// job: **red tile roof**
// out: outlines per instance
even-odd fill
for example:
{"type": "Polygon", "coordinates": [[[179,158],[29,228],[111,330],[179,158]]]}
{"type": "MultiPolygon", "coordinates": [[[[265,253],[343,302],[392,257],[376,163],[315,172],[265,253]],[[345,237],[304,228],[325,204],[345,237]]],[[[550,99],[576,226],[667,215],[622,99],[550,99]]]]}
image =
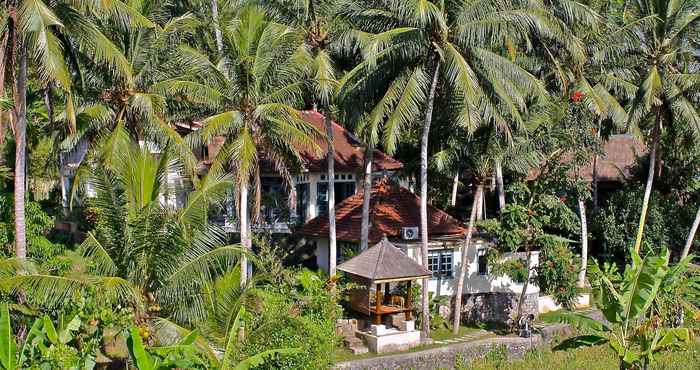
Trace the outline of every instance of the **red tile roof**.
{"type": "MultiPolygon", "coordinates": [[[[420,226],[420,198],[405,188],[392,184],[386,179],[382,179],[373,185],[370,201],[370,222],[369,243],[378,243],[385,235],[390,238],[401,238],[402,227],[411,227],[420,226]]],[[[359,192],[336,205],[336,234],[338,240],[355,242],[360,240],[361,228],[363,193],[359,192]]],[[[463,235],[467,230],[460,222],[445,212],[429,205],[428,210],[428,232],[430,237],[463,235]]],[[[310,220],[297,231],[298,234],[308,236],[328,236],[328,218],[325,214],[310,220]]]]}
{"type": "MultiPolygon", "coordinates": [[[[334,158],[336,171],[344,171],[351,172],[361,170],[363,166],[364,150],[362,143],[346,129],[334,121],[333,126],[334,145],[335,153],[334,158]]],[[[319,143],[322,155],[318,156],[308,152],[304,153],[305,166],[309,171],[318,172],[327,170],[327,163],[325,158],[325,154],[327,150],[327,143],[324,141],[319,143]]],[[[396,170],[403,167],[402,163],[379,151],[375,151],[373,158],[373,170],[381,171],[384,170],[396,170]]],[[[301,112],[302,118],[307,122],[312,124],[321,132],[325,134],[325,126],[324,117],[320,112],[313,110],[301,112]]]]}

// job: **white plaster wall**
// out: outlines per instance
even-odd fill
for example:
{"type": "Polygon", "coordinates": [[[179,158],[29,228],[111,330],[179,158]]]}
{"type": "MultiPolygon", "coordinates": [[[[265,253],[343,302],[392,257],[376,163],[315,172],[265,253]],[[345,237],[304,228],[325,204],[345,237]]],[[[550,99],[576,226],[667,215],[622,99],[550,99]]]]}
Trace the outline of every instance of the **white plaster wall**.
{"type": "MultiPolygon", "coordinates": [[[[478,240],[469,246],[471,247],[467,251],[467,270],[464,285],[464,294],[495,292],[510,293],[520,293],[524,285],[516,283],[506,276],[478,275],[478,250],[488,248],[485,242],[478,240]]],[[[456,279],[461,269],[461,261],[462,255],[459,248],[456,246],[453,261],[454,264],[453,269],[454,273],[452,279],[429,279],[428,286],[430,292],[439,295],[452,295],[456,289],[456,279]]],[[[421,255],[420,246],[416,244],[403,245],[403,250],[411,257],[415,260],[421,262],[421,255]]],[[[539,252],[533,252],[531,260],[531,268],[538,267],[539,252]]],[[[539,293],[539,287],[535,284],[529,284],[526,294],[530,294],[539,293]]],[[[430,248],[432,250],[442,248],[430,248]]],[[[508,258],[509,254],[503,257],[508,258]]]]}
{"type": "Polygon", "coordinates": [[[328,273],[329,269],[329,242],[327,238],[313,238],[312,241],[316,242],[316,259],[318,267],[322,270],[328,273]]]}

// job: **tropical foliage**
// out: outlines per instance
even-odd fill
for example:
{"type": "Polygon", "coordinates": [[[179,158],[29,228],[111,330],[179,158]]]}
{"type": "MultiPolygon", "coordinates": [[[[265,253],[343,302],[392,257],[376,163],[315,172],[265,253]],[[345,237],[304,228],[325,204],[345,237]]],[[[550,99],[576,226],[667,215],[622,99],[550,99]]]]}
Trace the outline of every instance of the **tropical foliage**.
{"type": "MultiPolygon", "coordinates": [[[[624,367],[649,366],[660,352],[688,344],[700,304],[700,280],[692,265],[700,219],[700,3],[695,0],[368,0],[183,0],[103,0],[95,2],[60,0],[0,0],[0,355],[2,369],[181,368],[331,368],[336,344],[335,320],[345,314],[339,306],[345,287],[336,274],[334,118],[353,134],[345,138],[362,146],[356,174],[366,188],[371,187],[379,150],[403,162],[403,168],[386,175],[413,188],[419,196],[421,263],[428,268],[429,204],[444,206],[467,226],[461,261],[453,261],[454,311],[460,313],[474,231],[490,233],[495,245],[488,253],[489,273],[522,285],[514,318],[520,318],[526,292],[531,283],[569,309],[589,283],[607,324],[578,315],[565,315],[568,321],[586,329],[560,347],[608,343],[624,367]],[[296,176],[307,174],[309,157],[323,159],[326,192],[309,188],[329,223],[329,275],[299,267],[309,256],[292,256],[298,238],[260,235],[261,211],[271,208],[293,225],[297,202],[296,176]],[[621,134],[632,135],[642,149],[634,168],[620,168],[620,177],[598,179],[608,141],[621,134]],[[308,119],[322,114],[323,129],[308,119]],[[276,178],[271,192],[263,182],[276,178]]],[[[423,283],[419,316],[424,336],[432,329],[448,330],[449,323],[438,315],[450,297],[432,297],[423,283]]],[[[364,191],[359,249],[368,247],[371,215],[370,191],[364,191]]],[[[462,318],[455,314],[452,329],[458,334],[462,318]]]]}

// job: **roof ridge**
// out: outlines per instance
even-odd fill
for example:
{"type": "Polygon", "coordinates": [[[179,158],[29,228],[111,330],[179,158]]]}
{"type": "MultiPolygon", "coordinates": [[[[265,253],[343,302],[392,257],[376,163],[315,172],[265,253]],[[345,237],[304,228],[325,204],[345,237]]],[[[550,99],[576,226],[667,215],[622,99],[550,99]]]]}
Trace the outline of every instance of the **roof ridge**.
{"type": "Polygon", "coordinates": [[[372,272],[372,277],[374,278],[376,277],[378,268],[381,264],[383,260],[385,248],[385,244],[383,239],[378,247],[381,249],[378,251],[379,255],[376,262],[374,269],[372,272]]]}

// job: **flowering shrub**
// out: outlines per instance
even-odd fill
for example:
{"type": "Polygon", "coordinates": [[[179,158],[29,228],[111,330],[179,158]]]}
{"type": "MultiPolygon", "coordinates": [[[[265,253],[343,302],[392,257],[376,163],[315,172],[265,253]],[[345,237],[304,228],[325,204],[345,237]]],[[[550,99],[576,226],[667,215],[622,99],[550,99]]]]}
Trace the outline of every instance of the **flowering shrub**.
{"type": "Polygon", "coordinates": [[[540,249],[539,262],[537,270],[537,280],[542,292],[553,296],[554,300],[559,304],[568,309],[571,309],[575,303],[579,293],[579,290],[576,284],[577,280],[578,267],[573,254],[565,244],[551,240],[543,242],[544,246],[540,249]]]}

